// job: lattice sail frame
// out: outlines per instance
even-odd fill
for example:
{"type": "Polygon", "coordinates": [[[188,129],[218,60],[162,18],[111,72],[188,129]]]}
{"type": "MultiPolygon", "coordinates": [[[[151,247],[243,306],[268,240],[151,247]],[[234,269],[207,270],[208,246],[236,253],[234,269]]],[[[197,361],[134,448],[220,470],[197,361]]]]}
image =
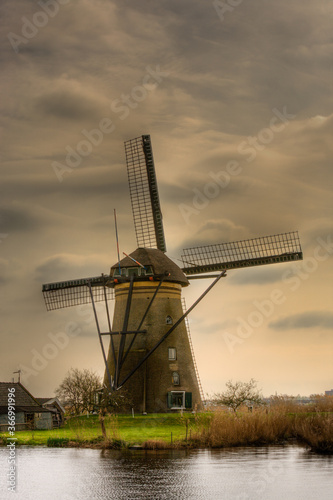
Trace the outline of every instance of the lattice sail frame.
{"type": "Polygon", "coordinates": [[[204,273],[214,271],[219,271],[223,269],[230,269],[293,261],[302,259],[303,257],[299,236],[297,231],[294,232],[284,233],[228,243],[224,243],[184,249],[182,256],[183,266],[182,270],[187,275],[204,273]]]}
{"type": "Polygon", "coordinates": [[[166,253],[166,248],[160,204],[156,176],[151,143],[150,135],[144,135],[125,142],[125,149],[127,168],[129,186],[136,237],[138,246],[145,248],[157,248],[166,253]]]}
{"type": "Polygon", "coordinates": [[[105,299],[110,300],[114,299],[114,291],[108,287],[105,287],[105,283],[111,277],[103,275],[103,276],[51,283],[43,285],[42,290],[47,311],[49,311],[91,303],[91,297],[89,289],[89,282],[91,285],[92,293],[95,302],[99,302],[105,300],[105,299]]]}

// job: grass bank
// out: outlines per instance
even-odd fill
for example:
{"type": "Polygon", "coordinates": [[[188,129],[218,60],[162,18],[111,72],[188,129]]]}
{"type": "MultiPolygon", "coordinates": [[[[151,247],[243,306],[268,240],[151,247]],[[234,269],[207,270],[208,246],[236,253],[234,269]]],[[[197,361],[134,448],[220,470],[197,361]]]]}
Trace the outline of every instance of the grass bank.
{"type": "Polygon", "coordinates": [[[215,412],[211,417],[209,425],[202,425],[193,433],[192,438],[197,446],[205,446],[213,448],[277,444],[291,442],[296,442],[307,445],[314,451],[321,453],[333,454],[333,414],[293,413],[282,413],[278,411],[264,412],[266,411],[258,411],[251,414],[230,414],[223,412],[215,412]]]}
{"type": "MultiPolygon", "coordinates": [[[[140,415],[133,417],[128,415],[106,416],[104,421],[107,435],[107,443],[103,438],[99,419],[97,415],[75,417],[67,420],[65,426],[59,429],[34,431],[24,431],[16,432],[17,445],[47,445],[51,443],[67,446],[86,445],[90,444],[97,447],[119,445],[128,447],[135,445],[157,447],[160,443],[160,447],[171,446],[186,439],[186,431],[189,439],[192,427],[196,425],[197,416],[187,414],[182,417],[178,414],[153,414],[149,415],[140,415]]],[[[0,443],[4,444],[9,433],[0,433],[0,443]]]]}
{"type": "MultiPolygon", "coordinates": [[[[276,407],[269,410],[261,409],[253,412],[241,411],[235,414],[225,411],[217,411],[194,414],[160,414],[131,416],[127,415],[109,416],[105,417],[106,439],[103,438],[98,416],[83,416],[70,419],[63,428],[43,431],[21,431],[16,433],[18,445],[74,446],[104,448],[123,448],[137,446],[147,449],[156,449],[180,447],[208,447],[213,448],[278,444],[290,442],[297,442],[321,453],[333,454],[333,412],[311,412],[297,408],[276,407]]],[[[6,445],[7,434],[3,432],[0,436],[0,444],[6,445]]]]}

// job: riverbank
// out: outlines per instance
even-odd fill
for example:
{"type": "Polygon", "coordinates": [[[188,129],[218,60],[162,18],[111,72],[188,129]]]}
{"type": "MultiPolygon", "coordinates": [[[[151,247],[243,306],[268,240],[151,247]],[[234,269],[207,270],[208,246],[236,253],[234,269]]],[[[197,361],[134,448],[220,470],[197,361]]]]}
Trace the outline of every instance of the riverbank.
{"type": "MultiPolygon", "coordinates": [[[[182,448],[218,448],[244,446],[257,446],[274,444],[297,443],[308,446],[314,451],[327,454],[333,454],[333,412],[318,413],[301,411],[296,413],[261,409],[253,412],[240,412],[236,414],[223,411],[206,412],[195,414],[159,414],[131,416],[127,415],[107,416],[104,420],[106,435],[102,435],[101,426],[97,415],[82,416],[69,419],[63,428],[43,431],[16,431],[17,445],[30,445],[58,447],[109,448],[159,449],[182,448]]],[[[0,445],[7,445],[8,433],[0,433],[0,445]]]]}

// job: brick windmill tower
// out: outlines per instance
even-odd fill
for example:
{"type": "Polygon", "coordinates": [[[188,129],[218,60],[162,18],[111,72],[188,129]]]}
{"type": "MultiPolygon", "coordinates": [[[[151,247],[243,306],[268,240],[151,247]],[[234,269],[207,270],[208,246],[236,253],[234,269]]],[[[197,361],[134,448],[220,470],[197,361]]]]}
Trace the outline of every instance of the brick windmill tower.
{"type": "Polygon", "coordinates": [[[182,269],[165,255],[166,247],[150,136],[146,135],[125,142],[126,160],[134,223],[138,248],[123,259],[113,265],[108,275],[43,285],[43,292],[47,309],[52,310],[92,302],[105,366],[104,384],[112,391],[125,387],[132,400],[135,411],[144,412],[156,412],[196,408],[200,409],[202,402],[200,387],[185,320],[187,316],[219,280],[226,275],[226,270],[260,265],[287,262],[302,259],[302,252],[297,232],[262,237],[249,240],[198,247],[183,250],[182,269]],[[214,280],[189,309],[184,312],[181,298],[182,288],[189,285],[189,280],[199,278],[214,280]],[[109,328],[107,332],[101,332],[94,302],[105,301],[106,312],[109,328]],[[108,299],[115,299],[112,327],[108,305],[108,299]],[[104,349],[103,336],[110,336],[108,355],[104,349]]]}

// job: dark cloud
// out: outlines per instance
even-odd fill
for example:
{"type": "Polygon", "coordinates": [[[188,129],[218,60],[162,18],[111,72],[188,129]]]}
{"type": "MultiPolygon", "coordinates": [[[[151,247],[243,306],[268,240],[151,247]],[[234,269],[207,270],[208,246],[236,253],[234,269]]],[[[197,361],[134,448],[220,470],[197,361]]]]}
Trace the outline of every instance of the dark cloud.
{"type": "Polygon", "coordinates": [[[34,230],[39,227],[43,224],[42,218],[28,208],[23,206],[19,207],[15,206],[11,207],[10,206],[6,207],[2,206],[0,209],[0,227],[1,231],[5,233],[20,232],[25,232],[29,231],[34,230]]]}
{"type": "Polygon", "coordinates": [[[89,257],[84,257],[80,255],[68,254],[62,254],[49,257],[35,269],[35,279],[41,283],[61,281],[98,276],[102,273],[108,274],[110,263],[105,258],[101,260],[101,255],[89,255],[89,257]]]}
{"type": "Polygon", "coordinates": [[[8,282],[10,278],[9,264],[8,261],[5,260],[0,258],[0,286],[4,285],[4,284],[8,283],[8,282]]]}
{"type": "Polygon", "coordinates": [[[311,311],[286,317],[276,321],[269,324],[270,327],[276,330],[305,329],[315,328],[332,329],[333,327],[333,313],[329,312],[321,311],[311,311]]]}
{"type": "Polygon", "coordinates": [[[46,116],[55,116],[64,120],[81,120],[87,118],[92,119],[99,118],[98,109],[96,109],[96,103],[74,93],[62,91],[56,91],[40,97],[35,104],[37,110],[42,112],[46,116]]]}
{"type": "MultiPolygon", "coordinates": [[[[4,285],[8,286],[12,283],[16,283],[17,281],[22,275],[24,271],[24,267],[20,261],[15,258],[11,258],[8,254],[9,254],[3,246],[4,242],[0,243],[0,285],[4,285]],[[8,258],[2,258],[1,253],[6,255],[8,258]]],[[[4,311],[8,312],[7,308],[11,310],[5,300],[3,300],[1,305],[4,311]]],[[[4,286],[4,298],[5,299],[6,290],[4,286]]],[[[7,244],[9,244],[11,240],[7,240],[7,244]]],[[[11,238],[11,235],[8,235],[8,238],[11,238]]]]}
{"type": "MultiPolygon", "coordinates": [[[[75,217],[95,218],[95,211],[98,218],[113,213],[113,208],[117,207],[120,209],[124,203],[130,204],[125,164],[119,168],[100,166],[93,167],[80,165],[80,172],[74,169],[63,177],[63,183],[59,182],[51,166],[51,161],[47,160],[46,165],[52,175],[21,175],[18,180],[14,175],[4,176],[1,189],[4,198],[11,193],[26,202],[12,202],[7,206],[0,206],[0,231],[5,232],[21,230],[28,230],[49,222],[56,223],[64,223],[64,215],[71,224],[75,217]],[[27,193],[34,198],[34,205],[26,203],[27,193]],[[62,200],[61,204],[54,201],[60,196],[62,200]],[[76,198],[76,203],[73,209],[73,203],[76,198]],[[90,210],[92,205],[95,210],[90,210]]],[[[58,159],[63,162],[63,157],[58,159]]]]}

